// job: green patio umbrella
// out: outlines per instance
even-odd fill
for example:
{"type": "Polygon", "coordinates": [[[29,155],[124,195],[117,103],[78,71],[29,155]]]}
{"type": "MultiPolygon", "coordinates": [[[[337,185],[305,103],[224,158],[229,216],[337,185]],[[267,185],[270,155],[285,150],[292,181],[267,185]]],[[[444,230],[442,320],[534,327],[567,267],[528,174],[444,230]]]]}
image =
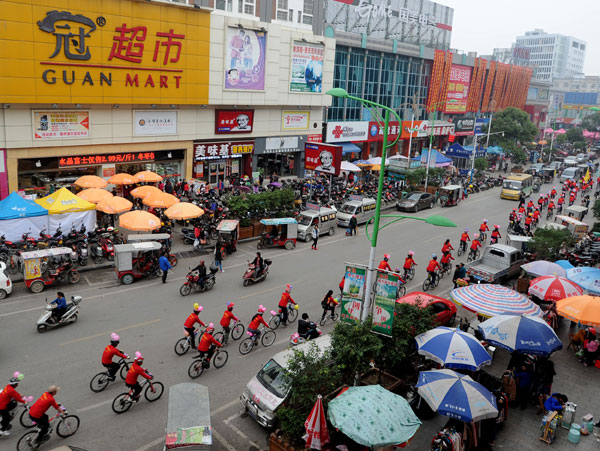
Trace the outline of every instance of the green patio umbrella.
{"type": "Polygon", "coordinates": [[[367,386],[350,387],[347,391],[330,401],[327,408],[330,423],[358,444],[373,447],[400,444],[408,441],[416,432],[422,423],[412,410],[408,402],[404,398],[393,393],[378,385],[371,385],[367,386]]]}

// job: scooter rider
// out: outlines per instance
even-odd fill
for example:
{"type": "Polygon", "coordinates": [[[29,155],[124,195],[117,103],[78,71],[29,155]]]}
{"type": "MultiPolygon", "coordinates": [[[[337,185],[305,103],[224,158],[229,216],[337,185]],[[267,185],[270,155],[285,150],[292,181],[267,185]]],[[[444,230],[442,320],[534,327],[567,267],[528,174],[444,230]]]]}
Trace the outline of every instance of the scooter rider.
{"type": "Polygon", "coordinates": [[[57,324],[61,320],[62,316],[66,313],[67,309],[67,302],[64,293],[58,290],[56,299],[50,302],[50,305],[56,304],[56,306],[52,312],[53,316],[56,320],[57,324]]]}
{"type": "Polygon", "coordinates": [[[117,348],[120,342],[120,337],[116,333],[112,333],[111,338],[110,345],[106,346],[103,352],[101,362],[104,367],[108,369],[109,373],[109,379],[114,382],[115,376],[120,367],[119,363],[113,362],[113,358],[115,355],[121,358],[128,358],[127,354],[117,348]]]}
{"type": "Polygon", "coordinates": [[[10,412],[17,406],[17,402],[25,404],[27,402],[16,390],[20,381],[25,377],[25,376],[17,371],[13,375],[9,382],[1,392],[0,390],[0,412],[1,424],[0,435],[10,435],[9,431],[12,427],[10,423],[11,419],[10,412]]]}
{"type": "Polygon", "coordinates": [[[316,329],[316,324],[309,319],[309,315],[307,313],[303,313],[301,318],[298,322],[298,335],[307,340],[315,339],[315,338],[319,337],[319,333],[316,329]]]}
{"type": "Polygon", "coordinates": [[[252,263],[254,266],[254,280],[258,279],[259,275],[263,270],[264,266],[264,261],[262,257],[260,252],[257,252],[255,258],[252,263]]]}
{"type": "Polygon", "coordinates": [[[198,271],[199,278],[198,283],[201,287],[206,279],[207,271],[204,260],[200,260],[199,265],[192,269],[192,273],[194,271],[198,271]]]}
{"type": "Polygon", "coordinates": [[[282,314],[281,320],[281,324],[287,325],[288,315],[288,303],[296,304],[292,298],[290,294],[291,290],[293,286],[287,283],[285,290],[282,294],[278,306],[279,310],[282,314]]]}
{"type": "Polygon", "coordinates": [[[63,406],[56,403],[54,396],[57,394],[60,388],[52,384],[44,394],[33,404],[29,410],[29,418],[36,423],[39,429],[38,435],[35,440],[37,444],[41,443],[46,436],[50,428],[48,415],[46,413],[49,408],[52,407],[60,412],[64,412],[65,410],[63,406]]]}
{"type": "Polygon", "coordinates": [[[186,319],[184,323],[184,329],[189,335],[191,342],[191,346],[195,348],[195,329],[194,327],[196,323],[200,324],[202,327],[206,327],[206,324],[199,318],[199,314],[204,308],[197,303],[194,303],[193,307],[193,311],[186,319]]]}

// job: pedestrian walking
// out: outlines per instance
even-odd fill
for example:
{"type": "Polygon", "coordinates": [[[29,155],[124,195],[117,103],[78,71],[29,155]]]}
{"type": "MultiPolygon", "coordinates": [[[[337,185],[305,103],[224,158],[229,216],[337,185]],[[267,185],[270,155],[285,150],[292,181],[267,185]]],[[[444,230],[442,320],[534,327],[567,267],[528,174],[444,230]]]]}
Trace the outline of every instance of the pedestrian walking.
{"type": "Polygon", "coordinates": [[[214,253],[215,257],[214,262],[215,266],[220,269],[221,272],[224,272],[222,265],[222,256],[221,249],[222,245],[220,241],[216,241],[218,242],[215,245],[215,249],[214,253]]]}
{"type": "Polygon", "coordinates": [[[315,223],[314,226],[312,233],[313,244],[312,244],[311,248],[314,250],[318,250],[317,246],[319,235],[319,229],[318,224],[315,223]]]}
{"type": "Polygon", "coordinates": [[[453,274],[452,280],[454,284],[454,288],[458,288],[457,282],[456,282],[459,277],[460,271],[460,265],[458,264],[455,265],[455,270],[453,274]]]}
{"type": "Polygon", "coordinates": [[[357,236],[357,220],[356,215],[353,215],[350,220],[349,222],[349,226],[351,230],[351,234],[354,236],[357,236]]]}
{"type": "Polygon", "coordinates": [[[166,283],[168,272],[171,268],[171,265],[166,255],[166,253],[164,253],[160,256],[159,261],[159,266],[162,271],[163,271],[162,280],[162,284],[166,283]]]}

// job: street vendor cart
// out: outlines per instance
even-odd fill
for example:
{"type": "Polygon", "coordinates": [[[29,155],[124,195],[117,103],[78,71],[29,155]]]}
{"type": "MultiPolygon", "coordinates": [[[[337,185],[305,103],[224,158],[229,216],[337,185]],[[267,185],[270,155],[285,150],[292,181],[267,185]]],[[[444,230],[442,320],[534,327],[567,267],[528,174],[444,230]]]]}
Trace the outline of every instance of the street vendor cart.
{"type": "Polygon", "coordinates": [[[46,286],[56,283],[69,283],[74,284],[79,282],[80,278],[80,274],[74,267],[70,257],[72,249],[65,247],[56,247],[26,252],[22,252],[20,257],[22,261],[23,275],[26,286],[34,293],[39,293],[43,291],[46,286]]]}
{"type": "Polygon", "coordinates": [[[440,202],[442,207],[457,206],[462,198],[463,189],[461,185],[448,185],[440,188],[440,202]]]}
{"type": "Polygon", "coordinates": [[[169,392],[168,414],[166,430],[165,450],[177,449],[192,450],[210,450],[212,445],[212,430],[211,426],[209,392],[206,386],[194,383],[180,383],[170,387],[169,392]]]}
{"type": "Polygon", "coordinates": [[[257,244],[258,249],[273,247],[283,247],[288,250],[295,248],[297,239],[298,224],[295,218],[275,218],[273,219],[264,219],[260,220],[261,228],[260,238],[257,244]]]}
{"type": "Polygon", "coordinates": [[[221,220],[217,226],[218,242],[221,242],[222,254],[222,259],[226,258],[228,254],[231,254],[237,250],[237,246],[239,234],[239,220],[226,219],[228,220],[221,220]]]}

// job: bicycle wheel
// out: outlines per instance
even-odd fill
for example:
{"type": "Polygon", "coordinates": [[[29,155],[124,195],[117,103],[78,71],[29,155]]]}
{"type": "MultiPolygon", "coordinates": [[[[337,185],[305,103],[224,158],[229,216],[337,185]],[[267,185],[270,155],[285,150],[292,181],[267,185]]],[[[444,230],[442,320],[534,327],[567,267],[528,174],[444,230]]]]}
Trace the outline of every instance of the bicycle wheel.
{"type": "Polygon", "coordinates": [[[438,277],[436,277],[436,280],[438,280],[444,277],[445,271],[443,267],[438,271],[438,277]]]}
{"type": "Polygon", "coordinates": [[[221,368],[227,363],[228,359],[228,352],[224,350],[220,350],[215,353],[213,360],[212,358],[212,360],[215,368],[221,368]]]}
{"type": "Polygon", "coordinates": [[[214,334],[213,337],[215,340],[222,344],[225,336],[223,332],[218,332],[214,334]]]}
{"type": "Polygon", "coordinates": [[[277,316],[272,316],[269,322],[269,327],[274,330],[278,328],[281,323],[281,319],[279,315],[275,315],[277,316]]]}
{"type": "Polygon", "coordinates": [[[197,359],[199,360],[194,360],[190,365],[188,369],[188,374],[190,378],[195,379],[199,377],[203,374],[204,370],[203,361],[202,359],[197,359]]]}
{"type": "Polygon", "coordinates": [[[298,310],[295,308],[293,308],[288,310],[288,322],[291,323],[295,322],[298,316],[298,310]]]}
{"type": "Polygon", "coordinates": [[[433,285],[433,287],[437,287],[439,284],[441,277],[440,278],[438,274],[438,277],[435,278],[435,283],[431,285],[433,285]]]}
{"type": "Polygon", "coordinates": [[[398,297],[402,297],[406,295],[406,287],[403,285],[399,287],[398,292],[398,297]]]}
{"type": "Polygon", "coordinates": [[[408,278],[411,280],[413,280],[415,275],[415,270],[416,269],[412,268],[408,271],[408,278]]]}
{"type": "Polygon", "coordinates": [[[152,402],[153,402],[159,399],[162,395],[164,391],[164,385],[160,382],[152,382],[152,386],[154,389],[154,393],[152,390],[150,384],[148,384],[146,389],[144,393],[144,395],[147,401],[152,402]]]}
{"type": "Polygon", "coordinates": [[[242,336],[243,335],[245,330],[245,326],[243,324],[239,323],[232,329],[231,333],[231,337],[235,340],[239,340],[242,336]]]}
{"type": "Polygon", "coordinates": [[[112,405],[112,409],[115,413],[120,414],[125,412],[129,410],[132,404],[132,400],[130,399],[129,394],[126,392],[117,396],[113,401],[112,405]]]}
{"type": "Polygon", "coordinates": [[[457,251],[457,255],[460,257],[463,253],[463,251],[462,246],[459,246],[459,249],[457,251]]]}
{"type": "Polygon", "coordinates": [[[108,385],[110,381],[107,372],[102,372],[95,375],[90,382],[90,388],[94,393],[98,393],[104,390],[108,385]]]}
{"type": "Polygon", "coordinates": [[[267,347],[271,346],[274,342],[276,338],[276,334],[275,332],[271,330],[267,330],[263,335],[261,341],[262,345],[266,347],[267,347]]]}
{"type": "Polygon", "coordinates": [[[174,349],[176,354],[180,356],[186,354],[190,348],[190,343],[187,338],[182,338],[177,341],[175,346],[174,349]]]}
{"type": "Polygon", "coordinates": [[[475,255],[475,260],[479,259],[481,255],[480,251],[478,250],[476,250],[475,255]]]}
{"type": "Polygon", "coordinates": [[[339,315],[338,313],[334,313],[332,320],[335,321],[337,321],[339,319],[339,315]]]}
{"type": "Polygon", "coordinates": [[[245,355],[252,351],[252,350],[254,346],[254,341],[252,338],[248,337],[240,343],[239,348],[240,354],[245,355]]]}
{"type": "Polygon", "coordinates": [[[31,428],[35,426],[29,415],[29,411],[30,410],[26,409],[22,411],[22,412],[19,419],[20,424],[25,428],[31,428]]]}
{"type": "Polygon", "coordinates": [[[430,281],[428,277],[423,283],[422,287],[425,292],[429,290],[430,286],[430,281]]]}
{"type": "Polygon", "coordinates": [[[130,363],[126,361],[122,364],[119,374],[122,380],[125,380],[127,373],[129,370],[130,363]]]}
{"type": "Polygon", "coordinates": [[[59,421],[56,431],[58,436],[62,438],[66,438],[71,436],[75,434],[78,430],[80,423],[80,418],[74,415],[67,415],[59,421]]]}
{"type": "Polygon", "coordinates": [[[319,322],[320,326],[325,326],[325,325],[327,322],[327,317],[321,318],[319,322]]]}
{"type": "Polygon", "coordinates": [[[31,431],[24,434],[19,440],[17,444],[17,451],[31,451],[37,449],[37,445],[34,444],[34,440],[39,432],[35,431],[31,431]]]}

